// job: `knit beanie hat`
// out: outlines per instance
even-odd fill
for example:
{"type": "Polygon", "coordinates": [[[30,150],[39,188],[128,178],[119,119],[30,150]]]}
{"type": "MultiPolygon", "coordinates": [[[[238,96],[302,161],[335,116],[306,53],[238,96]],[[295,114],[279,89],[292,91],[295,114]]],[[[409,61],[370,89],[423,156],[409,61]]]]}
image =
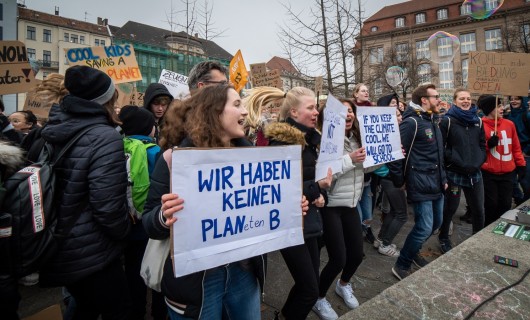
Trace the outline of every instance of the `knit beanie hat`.
{"type": "Polygon", "coordinates": [[[141,135],[148,136],[150,135],[155,124],[155,119],[152,113],[147,110],[143,108],[132,105],[127,105],[122,108],[119,114],[119,118],[122,123],[121,127],[126,136],[135,135],[141,135]]]}
{"type": "Polygon", "coordinates": [[[104,104],[111,100],[115,92],[115,87],[113,81],[108,75],[101,71],[87,66],[73,66],[66,70],[64,82],[65,87],[71,95],[103,105],[104,104]]]}
{"type": "Polygon", "coordinates": [[[483,110],[484,114],[485,115],[489,115],[497,106],[497,99],[495,96],[491,95],[487,95],[485,96],[481,96],[477,102],[478,107],[483,110]]]}

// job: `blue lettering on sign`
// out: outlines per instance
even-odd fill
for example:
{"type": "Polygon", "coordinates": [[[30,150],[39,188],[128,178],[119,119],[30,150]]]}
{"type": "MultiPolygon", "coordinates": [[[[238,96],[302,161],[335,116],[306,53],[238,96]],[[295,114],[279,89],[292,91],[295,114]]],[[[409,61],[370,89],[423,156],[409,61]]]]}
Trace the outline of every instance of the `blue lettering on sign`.
{"type": "Polygon", "coordinates": [[[86,60],[100,59],[101,58],[93,53],[91,48],[72,48],[74,49],[69,49],[67,52],[67,56],[69,61],[74,63],[74,62],[86,60]]]}
{"type": "Polygon", "coordinates": [[[241,186],[245,186],[247,184],[252,184],[281,180],[290,179],[291,166],[290,160],[285,160],[279,161],[268,161],[255,163],[241,164],[241,186]]]}
{"type": "Polygon", "coordinates": [[[247,207],[252,207],[270,203],[272,204],[281,203],[281,184],[274,185],[260,185],[245,189],[236,190],[230,193],[223,192],[222,203],[223,212],[230,210],[239,209],[247,207]]]}
{"type": "Polygon", "coordinates": [[[270,230],[274,230],[278,228],[280,226],[279,211],[276,209],[274,209],[270,211],[270,226],[269,224],[270,230]]]}
{"type": "Polygon", "coordinates": [[[211,191],[215,181],[215,191],[224,190],[228,187],[233,189],[233,186],[229,179],[230,179],[234,172],[233,166],[227,166],[220,169],[217,168],[210,170],[209,178],[203,178],[203,174],[202,170],[198,170],[198,178],[199,192],[203,192],[204,189],[207,189],[207,191],[211,191]]]}
{"type": "MultiPolygon", "coordinates": [[[[252,229],[264,227],[266,221],[262,220],[256,220],[251,216],[247,223],[247,217],[243,215],[244,216],[228,217],[224,218],[224,226],[218,224],[223,224],[223,219],[204,219],[201,221],[202,227],[202,241],[204,242],[215,239],[223,238],[243,233],[243,231],[248,231],[252,229]]],[[[280,221],[278,217],[279,213],[276,209],[276,213],[273,217],[271,212],[271,216],[274,221],[274,229],[278,227],[280,223],[280,221]]]]}

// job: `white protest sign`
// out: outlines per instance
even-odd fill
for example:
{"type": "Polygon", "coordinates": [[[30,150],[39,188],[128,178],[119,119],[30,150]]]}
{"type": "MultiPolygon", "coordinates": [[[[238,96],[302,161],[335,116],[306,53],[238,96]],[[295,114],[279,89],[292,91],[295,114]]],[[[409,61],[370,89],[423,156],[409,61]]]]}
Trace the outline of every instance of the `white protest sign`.
{"type": "Polygon", "coordinates": [[[323,119],[322,136],[318,161],[316,165],[315,180],[317,181],[326,177],[327,175],[328,168],[331,168],[333,174],[340,172],[342,172],[342,160],[344,147],[345,127],[347,108],[341,102],[331,95],[328,95],[324,112],[323,119]]]}
{"type": "Polygon", "coordinates": [[[366,149],[366,159],[363,163],[363,167],[367,168],[375,165],[389,162],[404,158],[402,153],[400,136],[395,107],[357,107],[357,115],[361,134],[362,144],[366,149]]]}
{"type": "Polygon", "coordinates": [[[181,100],[189,96],[188,77],[166,69],[163,69],[159,79],[159,83],[164,84],[173,97],[177,99],[181,100]]]}
{"type": "Polygon", "coordinates": [[[295,146],[265,147],[261,148],[175,149],[173,153],[171,179],[172,193],[178,194],[184,201],[184,209],[176,214],[178,220],[172,227],[172,250],[175,276],[177,277],[226,264],[280,249],[304,243],[302,225],[301,200],[302,196],[301,155],[301,145],[295,146]]]}

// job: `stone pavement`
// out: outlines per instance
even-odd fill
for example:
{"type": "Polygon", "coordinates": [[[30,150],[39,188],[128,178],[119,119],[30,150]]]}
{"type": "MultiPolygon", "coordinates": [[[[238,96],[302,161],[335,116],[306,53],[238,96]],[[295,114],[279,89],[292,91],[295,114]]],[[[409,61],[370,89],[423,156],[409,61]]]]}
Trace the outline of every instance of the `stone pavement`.
{"type": "MultiPolygon", "coordinates": [[[[391,269],[396,259],[379,254],[373,246],[365,241],[364,246],[366,257],[352,280],[355,294],[361,305],[379,294],[389,287],[397,283],[397,279],[392,274],[391,269]]],[[[292,279],[279,252],[268,253],[268,271],[265,286],[265,297],[262,306],[262,319],[274,319],[274,310],[280,310],[293,284],[292,279]]],[[[56,303],[62,303],[60,289],[42,289],[37,286],[25,287],[20,286],[23,299],[20,308],[20,317],[25,317],[56,303]]],[[[459,216],[464,214],[464,208],[462,204],[454,218],[454,232],[452,238],[453,243],[457,245],[471,236],[471,225],[460,221],[459,216]]],[[[422,253],[427,260],[432,261],[441,255],[436,235],[429,239],[422,249],[422,253]]],[[[346,314],[349,310],[340,297],[335,294],[332,287],[326,296],[339,316],[346,314]]],[[[394,241],[400,248],[413,224],[413,217],[409,207],[409,219],[394,241]]],[[[376,235],[380,227],[380,211],[376,209],[373,226],[376,235]]],[[[321,268],[323,268],[328,258],[324,247],[321,256],[321,268]]],[[[311,312],[307,319],[318,319],[317,315],[311,312]]],[[[365,318],[357,315],[356,319],[365,318]]]]}

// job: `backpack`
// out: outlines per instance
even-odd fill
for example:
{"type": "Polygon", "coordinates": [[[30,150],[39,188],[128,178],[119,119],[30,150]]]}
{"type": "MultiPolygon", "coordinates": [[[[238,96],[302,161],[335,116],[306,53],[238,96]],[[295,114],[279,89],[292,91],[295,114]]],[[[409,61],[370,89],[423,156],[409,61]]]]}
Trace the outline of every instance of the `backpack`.
{"type": "MultiPolygon", "coordinates": [[[[56,227],[59,213],[55,210],[56,184],[56,176],[54,167],[75,143],[78,139],[95,126],[91,126],[78,132],[58,153],[54,153],[54,147],[48,143],[45,143],[37,162],[23,168],[5,180],[3,186],[7,190],[0,211],[0,274],[12,274],[17,277],[21,277],[37,271],[56,253],[60,243],[68,235],[76,221],[77,217],[71,221],[67,221],[62,234],[56,234],[56,227]]],[[[87,203],[89,199],[79,204],[79,208],[87,203]]]]}
{"type": "Polygon", "coordinates": [[[123,139],[124,143],[124,148],[126,159],[126,166],[128,178],[127,191],[127,197],[130,215],[140,221],[144,209],[144,205],[146,201],[150,185],[150,180],[148,166],[147,149],[156,146],[156,144],[132,138],[127,137],[123,139]]]}

